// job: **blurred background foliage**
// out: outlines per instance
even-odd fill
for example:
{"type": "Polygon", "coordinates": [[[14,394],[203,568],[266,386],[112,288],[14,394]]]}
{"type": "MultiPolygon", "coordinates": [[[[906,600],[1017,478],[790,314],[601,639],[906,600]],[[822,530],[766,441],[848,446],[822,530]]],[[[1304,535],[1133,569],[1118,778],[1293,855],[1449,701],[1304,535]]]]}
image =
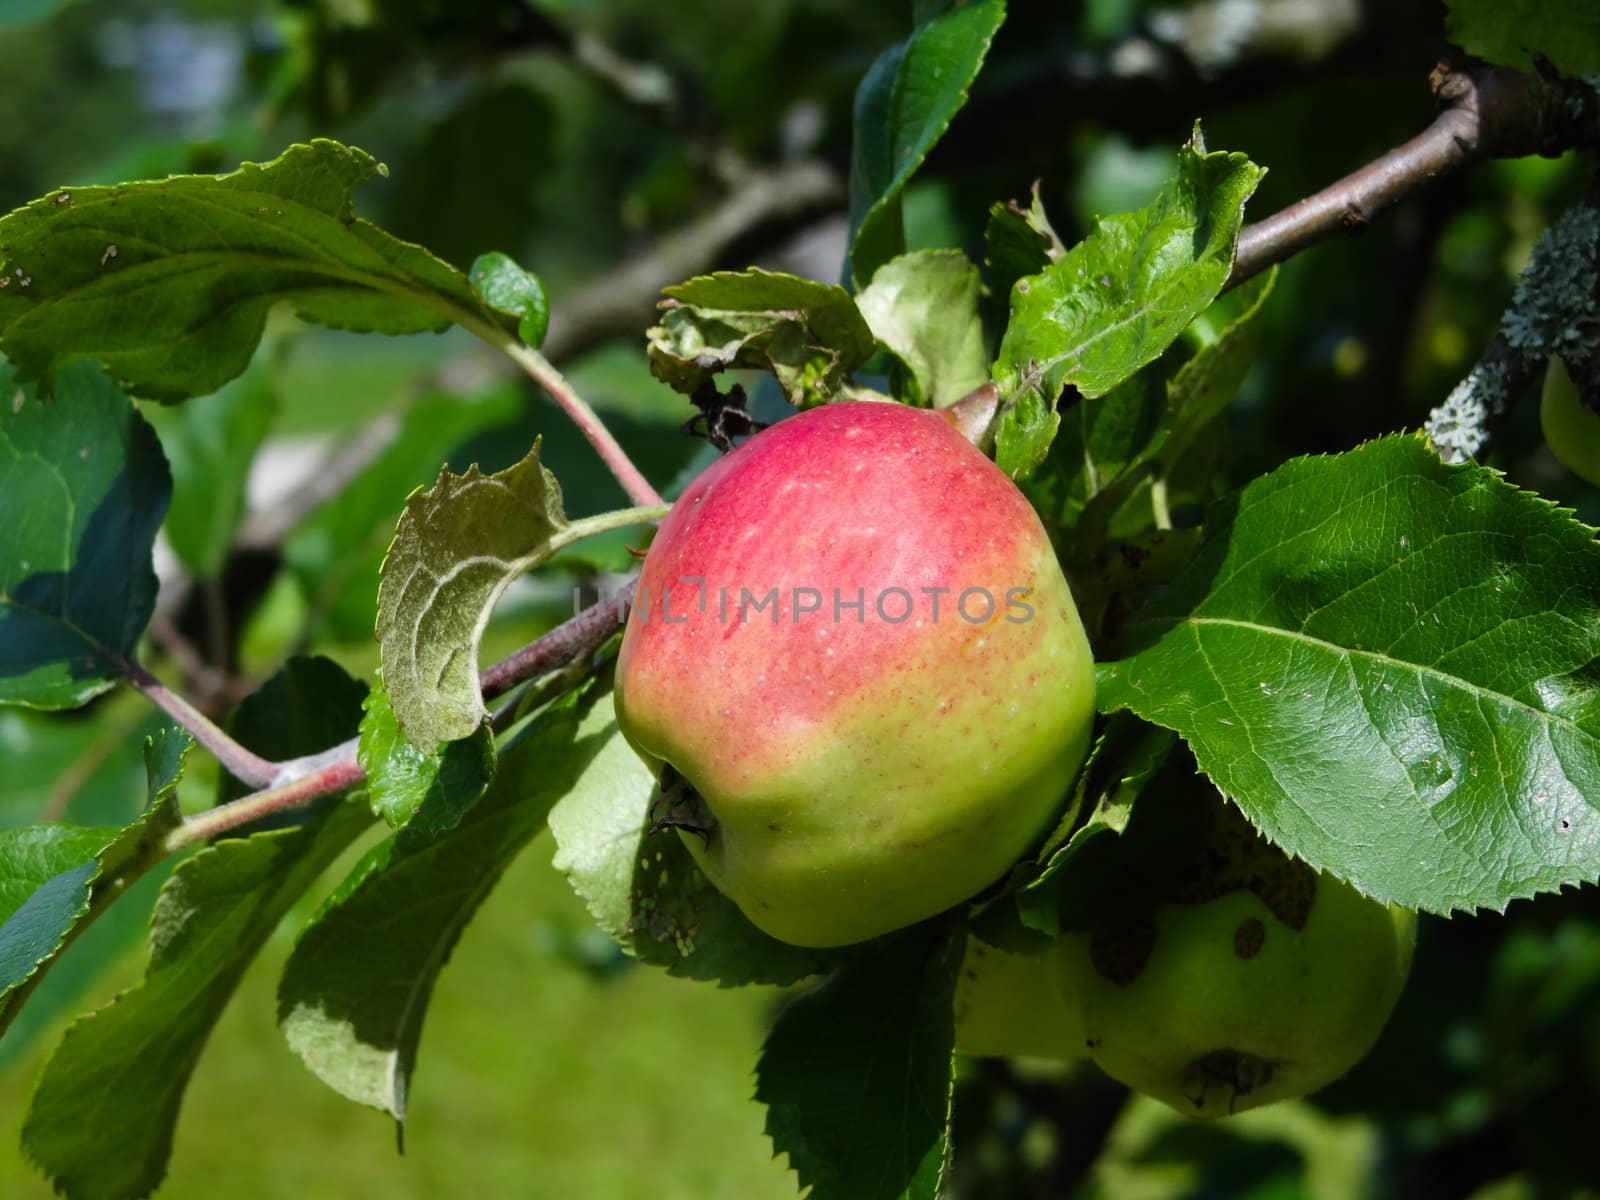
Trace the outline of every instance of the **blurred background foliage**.
{"type": "MultiPolygon", "coordinates": [[[[545,279],[556,318],[549,349],[657,485],[680,486],[707,458],[678,428],[689,407],[648,375],[641,336],[660,285],[712,267],[770,266],[833,281],[841,272],[853,89],[874,57],[908,29],[911,5],[824,0],[682,0],[0,0],[0,211],[58,187],[228,168],[318,135],[369,148],[391,171],[358,197],[358,212],[464,266],[481,251],[506,250],[545,279]]],[[[734,1197],[792,1196],[792,1180],[770,1157],[749,1073],[777,996],[707,988],[629,967],[548,868],[543,841],[497,889],[442,978],[428,1023],[405,1157],[396,1157],[386,1121],[327,1092],[282,1046],[271,1015],[273,980],[298,923],[288,922],[214,1037],[185,1105],[167,1197],[527,1195],[734,1197]]],[[[1426,920],[1410,989],[1375,1053],[1346,1079],[1310,1100],[1202,1127],[1128,1095],[1083,1065],[968,1063],[958,1093],[956,1186],[963,1197],[1524,1197],[1600,1195],[1590,1131],[1600,1091],[1600,935],[1594,888],[1463,921],[1426,920]]],[[[175,514],[163,546],[157,666],[220,715],[292,652],[313,649],[368,677],[376,571],[403,498],[447,461],[499,469],[539,437],[577,515],[621,505],[623,495],[548,401],[456,335],[384,341],[304,328],[280,319],[249,374],[212,398],[150,414],[175,465],[175,514]]],[[[1426,75],[1444,47],[1442,5],[1421,0],[1016,0],[972,98],[906,197],[910,244],[981,250],[984,213],[1038,182],[1057,229],[1069,243],[1099,214],[1141,205],[1161,182],[1197,116],[1211,147],[1240,150],[1271,170],[1249,211],[1260,218],[1421,130],[1433,113],[1426,75]]],[[[1417,425],[1482,352],[1538,233],[1588,186],[1590,165],[1572,159],[1498,162],[1439,185],[1354,238],[1306,252],[1281,270],[1260,355],[1218,448],[1238,482],[1299,453],[1341,450],[1377,432],[1417,425]]],[[[136,696],[114,695],[68,717],[0,711],[0,823],[64,816],[96,825],[128,820],[143,795],[139,742],[158,722],[136,696]]],[[[147,879],[75,946],[0,1046],[0,1109],[14,1118],[0,1149],[0,1195],[46,1196],[13,1141],[31,1079],[68,1015],[137,977],[144,921],[160,879],[147,879]]],[[[485,648],[498,657],[571,611],[574,587],[599,585],[629,562],[624,538],[585,547],[506,599],[485,648]]],[[[1517,481],[1599,520],[1594,501],[1544,450],[1531,403],[1513,413],[1492,461],[1517,481]]],[[[197,754],[184,796],[204,806],[217,784],[197,754]]]]}

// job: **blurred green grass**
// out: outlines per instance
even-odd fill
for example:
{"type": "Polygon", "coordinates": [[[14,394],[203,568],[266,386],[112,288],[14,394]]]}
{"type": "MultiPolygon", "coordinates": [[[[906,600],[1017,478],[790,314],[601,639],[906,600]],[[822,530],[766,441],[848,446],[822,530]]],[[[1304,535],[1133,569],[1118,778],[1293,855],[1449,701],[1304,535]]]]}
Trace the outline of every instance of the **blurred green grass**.
{"type": "MultiPolygon", "coordinates": [[[[423,1033],[403,1156],[397,1154],[390,1119],[340,1098],[314,1078],[285,1046],[274,1021],[274,987],[304,911],[280,927],[216,1029],[185,1098],[163,1200],[333,1197],[548,1196],[762,1200],[796,1195],[794,1181],[763,1135],[763,1110],[751,1098],[755,1060],[777,994],[766,989],[718,989],[634,966],[600,976],[547,949],[592,926],[580,903],[549,865],[552,843],[541,837],[516,863],[467,930],[439,981],[423,1033]]],[[[25,1161],[16,1143],[33,1080],[61,1032],[60,1020],[0,1076],[0,1109],[7,1127],[0,1145],[0,1195],[10,1200],[44,1200],[52,1189],[25,1161]]],[[[91,995],[94,1006],[136,979],[145,959],[142,947],[117,964],[91,995]]]]}

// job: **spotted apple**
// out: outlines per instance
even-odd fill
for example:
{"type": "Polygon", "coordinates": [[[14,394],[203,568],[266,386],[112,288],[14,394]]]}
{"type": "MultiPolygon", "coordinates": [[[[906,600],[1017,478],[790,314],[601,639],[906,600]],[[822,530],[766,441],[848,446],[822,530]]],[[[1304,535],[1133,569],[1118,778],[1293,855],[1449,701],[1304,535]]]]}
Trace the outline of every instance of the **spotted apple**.
{"type": "Polygon", "coordinates": [[[1015,484],[938,413],[882,402],[843,402],[804,412],[757,434],[695,478],[663,522],[645,558],[616,666],[615,707],[620,730],[662,779],[661,820],[674,826],[706,875],[762,931],[808,948],[852,944],[914,923],[963,902],[994,882],[1046,831],[1087,751],[1093,710],[1094,675],[1090,649],[1073,599],[1043,526],[1015,484]]]}
{"type": "Polygon", "coordinates": [[[1062,938],[1058,948],[1063,993],[1075,1003],[1086,1046],[1095,1063],[1117,1080],[1190,1116],[1220,1117],[1313,1091],[1347,1072],[1371,1048],[1401,993],[1412,960],[1415,914],[1371,900],[1349,885],[1289,858],[1264,840],[1206,784],[1210,794],[1191,793],[1193,804],[1210,807],[1203,831],[1162,863],[1160,878],[1141,881],[1145,899],[1102,914],[1091,929],[1062,938]]]}

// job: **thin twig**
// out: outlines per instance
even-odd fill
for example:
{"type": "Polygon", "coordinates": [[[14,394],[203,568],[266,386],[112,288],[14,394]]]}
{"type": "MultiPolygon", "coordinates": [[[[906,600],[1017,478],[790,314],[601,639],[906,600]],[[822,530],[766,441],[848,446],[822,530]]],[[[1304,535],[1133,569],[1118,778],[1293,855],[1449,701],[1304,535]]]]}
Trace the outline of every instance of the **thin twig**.
{"type": "Polygon", "coordinates": [[[181,696],[167,688],[136,660],[123,663],[127,678],[133,686],[191,733],[196,741],[212,753],[229,773],[242,782],[254,787],[268,787],[277,780],[280,767],[248,750],[181,696]]]}
{"type": "Polygon", "coordinates": [[[366,775],[352,751],[348,757],[340,759],[318,771],[281,786],[266,789],[188,817],[164,840],[163,849],[170,854],[227,832],[276,812],[302,807],[317,798],[343,790],[363,781],[366,775]]]}
{"type": "Polygon", "coordinates": [[[479,682],[485,699],[491,699],[504,694],[519,683],[556,669],[593,653],[623,625],[636,582],[630,579],[615,593],[583,611],[548,633],[482,672],[479,682]]]}
{"type": "Polygon", "coordinates": [[[1334,234],[1360,232],[1380,213],[1442,176],[1486,159],[1558,154],[1571,149],[1600,148],[1600,97],[1583,81],[1527,75],[1505,68],[1474,64],[1463,67],[1440,63],[1429,80],[1444,109],[1422,133],[1327,188],[1241,230],[1230,288],[1334,234]]]}

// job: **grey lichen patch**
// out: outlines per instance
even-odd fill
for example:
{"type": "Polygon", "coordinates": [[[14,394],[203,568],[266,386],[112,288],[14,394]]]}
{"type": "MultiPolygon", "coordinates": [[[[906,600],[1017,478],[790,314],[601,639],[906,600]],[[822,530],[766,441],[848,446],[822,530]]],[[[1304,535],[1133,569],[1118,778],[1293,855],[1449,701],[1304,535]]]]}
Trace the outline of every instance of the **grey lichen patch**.
{"type": "Polygon", "coordinates": [[[1544,232],[1516,286],[1511,303],[1502,318],[1498,335],[1482,358],[1429,417],[1423,429],[1445,462],[1465,462],[1484,450],[1500,417],[1524,394],[1552,355],[1560,355],[1576,378],[1595,378],[1600,363],[1600,211],[1592,203],[1578,204],[1544,232]]]}

